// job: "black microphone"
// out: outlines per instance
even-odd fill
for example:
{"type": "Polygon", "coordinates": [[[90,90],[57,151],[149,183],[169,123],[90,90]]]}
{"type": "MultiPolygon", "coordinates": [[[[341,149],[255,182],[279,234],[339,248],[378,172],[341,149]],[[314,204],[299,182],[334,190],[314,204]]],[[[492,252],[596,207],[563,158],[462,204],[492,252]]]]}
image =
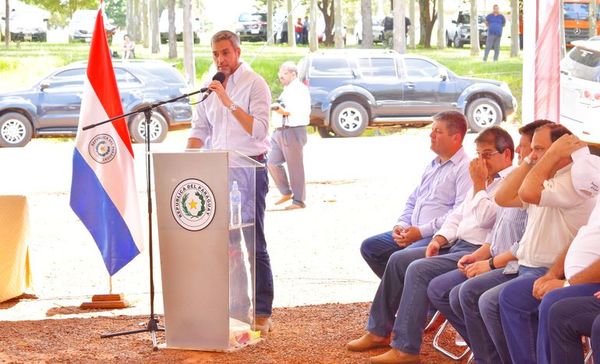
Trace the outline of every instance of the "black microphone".
{"type": "MultiPolygon", "coordinates": [[[[218,72],[213,76],[212,80],[215,81],[215,80],[221,82],[219,83],[223,83],[224,82],[226,77],[224,73],[220,72],[218,72]]],[[[199,89],[201,90],[199,91],[204,93],[203,94],[202,100],[205,100],[212,92],[212,90],[207,87],[199,89]]]]}

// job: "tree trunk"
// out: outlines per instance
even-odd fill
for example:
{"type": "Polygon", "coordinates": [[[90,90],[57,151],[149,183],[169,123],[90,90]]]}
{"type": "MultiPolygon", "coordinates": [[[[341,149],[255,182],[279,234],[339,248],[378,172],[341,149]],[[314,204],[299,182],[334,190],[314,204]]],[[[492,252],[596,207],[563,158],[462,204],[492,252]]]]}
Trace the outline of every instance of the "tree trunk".
{"type": "Polygon", "coordinates": [[[480,52],[479,41],[478,18],[477,4],[477,0],[471,0],[471,5],[470,12],[471,16],[470,19],[470,26],[471,46],[471,50],[470,54],[473,56],[479,56],[480,52]]]}
{"type": "Polygon", "coordinates": [[[409,30],[410,46],[411,49],[416,49],[416,42],[415,31],[417,22],[416,21],[416,13],[415,0],[410,0],[409,5],[409,17],[412,25],[411,26],[409,30]]]}
{"type": "Polygon", "coordinates": [[[273,45],[275,41],[275,36],[273,32],[273,17],[274,13],[273,4],[273,0],[267,0],[267,44],[269,45],[273,45]]]}
{"type": "Polygon", "coordinates": [[[287,23],[288,29],[288,45],[293,48],[297,47],[296,46],[296,39],[295,28],[294,23],[293,8],[292,0],[287,0],[287,11],[288,25],[287,23]]]}
{"type": "Polygon", "coordinates": [[[373,48],[372,13],[372,5],[371,0],[361,0],[361,6],[362,28],[362,48],[368,49],[373,48]]]}
{"type": "Polygon", "coordinates": [[[9,48],[10,42],[10,2],[9,0],[5,0],[5,29],[4,33],[5,35],[4,39],[6,48],[9,48]]]}
{"type": "Polygon", "coordinates": [[[518,0],[511,0],[511,50],[510,57],[518,57],[520,48],[519,35],[519,7],[518,0]]]}
{"type": "Polygon", "coordinates": [[[149,28],[150,30],[149,22],[149,18],[148,14],[149,10],[148,4],[148,0],[141,0],[142,2],[142,31],[143,47],[148,48],[150,44],[150,35],[149,28]]]}
{"type": "Polygon", "coordinates": [[[437,18],[437,15],[435,1],[433,4],[433,9],[430,9],[431,0],[419,0],[420,10],[420,44],[425,48],[431,48],[431,36],[433,27],[437,18]]]}
{"type": "Polygon", "coordinates": [[[159,19],[158,11],[159,7],[158,0],[151,0],[149,5],[150,9],[150,26],[151,46],[152,44],[151,51],[154,55],[155,54],[159,53],[160,49],[159,19]]]}
{"type": "Polygon", "coordinates": [[[393,17],[394,21],[393,34],[393,49],[398,52],[402,54],[406,53],[405,21],[405,17],[404,0],[393,0],[393,17]]]}
{"type": "Polygon", "coordinates": [[[341,0],[334,0],[334,6],[335,10],[334,13],[335,35],[335,48],[340,49],[344,47],[344,39],[342,19],[342,13],[341,0]]]}
{"type": "Polygon", "coordinates": [[[321,0],[319,8],[322,12],[325,24],[324,37],[325,35],[324,43],[328,45],[332,45],[333,43],[332,34],[334,13],[333,0],[321,0]]]}
{"type": "Polygon", "coordinates": [[[440,49],[444,49],[446,45],[445,32],[444,9],[444,0],[437,0],[438,4],[438,18],[437,41],[437,48],[440,49]]]}
{"type": "MultiPolygon", "coordinates": [[[[131,17],[132,29],[132,33],[129,34],[135,42],[138,43],[142,41],[142,20],[140,15],[142,14],[142,7],[141,0],[133,0],[133,9],[131,17]]],[[[129,19],[128,22],[129,25],[129,19]]]]}
{"type": "Polygon", "coordinates": [[[311,52],[316,52],[318,49],[318,41],[316,25],[317,23],[317,0],[310,0],[310,4],[309,27],[309,47],[311,52]]]}
{"type": "Polygon", "coordinates": [[[185,79],[190,87],[194,86],[196,77],[194,56],[193,51],[193,34],[191,21],[192,17],[192,7],[191,0],[182,0],[184,21],[183,26],[183,36],[184,66],[185,79]]]}
{"type": "Polygon", "coordinates": [[[167,4],[169,25],[168,30],[169,55],[168,58],[172,59],[177,57],[177,51],[175,19],[175,4],[176,0],[168,0],[167,4]]]}
{"type": "Polygon", "coordinates": [[[130,38],[133,42],[136,42],[136,38],[134,32],[134,13],[135,15],[134,8],[134,0],[127,0],[126,17],[126,31],[130,38]]]}

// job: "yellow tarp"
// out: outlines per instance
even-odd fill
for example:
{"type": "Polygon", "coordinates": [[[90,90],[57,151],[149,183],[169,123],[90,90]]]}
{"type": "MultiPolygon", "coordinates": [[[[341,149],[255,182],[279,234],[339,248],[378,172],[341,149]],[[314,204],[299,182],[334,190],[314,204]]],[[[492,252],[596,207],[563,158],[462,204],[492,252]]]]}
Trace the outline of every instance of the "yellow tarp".
{"type": "Polygon", "coordinates": [[[27,200],[25,196],[0,196],[0,302],[16,297],[24,293],[26,289],[30,287],[31,283],[31,276],[27,238],[29,224],[27,200]]]}

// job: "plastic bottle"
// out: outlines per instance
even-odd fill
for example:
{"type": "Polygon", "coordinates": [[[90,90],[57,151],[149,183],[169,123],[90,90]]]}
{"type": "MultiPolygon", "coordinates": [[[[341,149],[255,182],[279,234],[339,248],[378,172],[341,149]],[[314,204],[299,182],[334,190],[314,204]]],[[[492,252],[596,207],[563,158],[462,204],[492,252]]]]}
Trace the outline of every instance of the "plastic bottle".
{"type": "Polygon", "coordinates": [[[234,180],[232,186],[230,193],[230,226],[234,227],[240,226],[242,222],[241,215],[241,192],[239,191],[237,181],[234,180]]]}

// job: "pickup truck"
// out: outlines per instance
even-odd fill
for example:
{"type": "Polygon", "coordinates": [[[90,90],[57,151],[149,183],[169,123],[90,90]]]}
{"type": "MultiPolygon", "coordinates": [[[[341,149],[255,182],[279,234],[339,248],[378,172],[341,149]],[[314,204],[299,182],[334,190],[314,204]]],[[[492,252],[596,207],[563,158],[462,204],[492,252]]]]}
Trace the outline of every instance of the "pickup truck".
{"type": "MultiPolygon", "coordinates": [[[[470,29],[470,13],[459,11],[457,18],[458,19],[452,20],[451,24],[446,27],[445,37],[446,39],[446,45],[449,47],[453,46],[456,48],[462,48],[464,44],[471,44],[470,29]]],[[[485,17],[479,14],[478,19],[479,41],[481,48],[485,45],[487,37],[487,28],[485,25],[485,17]]]]}

